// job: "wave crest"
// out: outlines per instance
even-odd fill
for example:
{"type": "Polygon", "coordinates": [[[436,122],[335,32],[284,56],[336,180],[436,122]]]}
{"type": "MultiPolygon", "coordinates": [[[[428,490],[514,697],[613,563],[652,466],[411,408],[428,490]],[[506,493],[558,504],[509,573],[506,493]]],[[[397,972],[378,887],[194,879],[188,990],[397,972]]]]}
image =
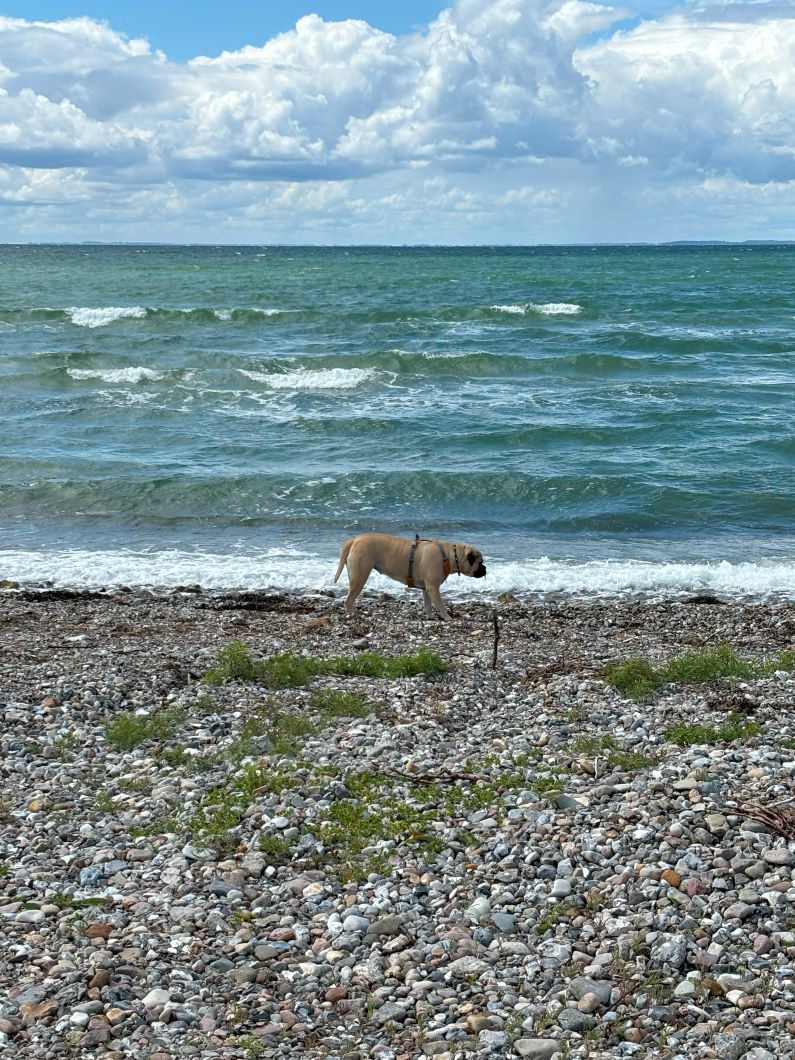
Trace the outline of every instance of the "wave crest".
{"type": "Polygon", "coordinates": [[[348,368],[329,368],[327,369],[301,369],[278,373],[269,373],[240,369],[240,373],[251,380],[262,383],[273,389],[297,391],[304,390],[339,390],[353,389],[376,378],[376,372],[372,369],[348,368]]]}
{"type": "Polygon", "coordinates": [[[163,374],[155,370],[140,366],[132,366],[127,368],[115,369],[86,369],[68,368],[67,373],[72,379],[79,380],[96,379],[108,383],[132,383],[136,384],[145,381],[158,381],[163,378],[163,374]]]}
{"type": "Polygon", "coordinates": [[[106,326],[117,320],[126,318],[141,319],[147,317],[147,309],[141,306],[121,307],[71,307],[65,311],[72,322],[77,326],[92,328],[106,326]]]}

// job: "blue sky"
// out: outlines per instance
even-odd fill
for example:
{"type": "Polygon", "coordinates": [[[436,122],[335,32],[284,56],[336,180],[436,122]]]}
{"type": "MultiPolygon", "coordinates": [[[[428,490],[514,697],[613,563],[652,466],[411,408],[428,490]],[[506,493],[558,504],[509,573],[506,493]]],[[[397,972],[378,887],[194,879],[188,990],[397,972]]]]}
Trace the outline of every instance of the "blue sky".
{"type": "Polygon", "coordinates": [[[452,3],[265,3],[73,2],[0,2],[0,241],[105,240],[196,242],[365,243],[652,242],[676,239],[795,239],[795,9],[789,0],[648,0],[614,4],[577,0],[456,0],[452,3]]]}
{"type": "MultiPolygon", "coordinates": [[[[364,19],[376,28],[397,34],[405,34],[432,21],[448,4],[434,0],[406,0],[396,3],[350,0],[346,2],[298,0],[193,0],[189,3],[175,3],[168,0],[104,0],[51,0],[42,2],[28,0],[18,3],[0,3],[0,14],[24,19],[49,21],[85,15],[108,22],[126,35],[147,37],[153,48],[165,51],[171,59],[186,60],[200,54],[217,55],[223,50],[238,49],[246,44],[263,43],[272,36],[291,29],[299,18],[311,12],[319,15],[325,20],[364,19]]],[[[675,6],[674,0],[637,0],[630,8],[639,15],[656,15],[675,6]]]]}

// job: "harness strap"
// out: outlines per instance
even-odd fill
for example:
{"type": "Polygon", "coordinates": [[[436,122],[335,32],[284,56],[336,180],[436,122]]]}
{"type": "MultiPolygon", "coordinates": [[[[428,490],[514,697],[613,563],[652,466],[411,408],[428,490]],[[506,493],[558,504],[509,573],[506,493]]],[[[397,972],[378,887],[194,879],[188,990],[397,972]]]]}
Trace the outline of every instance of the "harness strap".
{"type": "MultiPolygon", "coordinates": [[[[420,541],[425,539],[421,539],[419,534],[415,534],[415,539],[411,547],[409,557],[408,572],[406,582],[408,588],[417,588],[413,576],[413,569],[417,547],[420,541]]],[[[443,574],[445,579],[450,575],[451,569],[450,561],[445,552],[442,546],[439,542],[435,542],[441,553],[443,564],[443,574]]],[[[458,567],[457,557],[456,555],[456,562],[458,567]]]]}
{"type": "Polygon", "coordinates": [[[442,556],[443,564],[443,572],[445,580],[449,576],[451,569],[450,561],[445,552],[442,546],[439,542],[436,542],[440,550],[442,556]]]}
{"type": "Polygon", "coordinates": [[[409,558],[408,573],[406,583],[408,588],[416,588],[416,587],[413,577],[413,569],[416,551],[420,539],[419,534],[415,534],[415,539],[411,547],[409,558]]]}

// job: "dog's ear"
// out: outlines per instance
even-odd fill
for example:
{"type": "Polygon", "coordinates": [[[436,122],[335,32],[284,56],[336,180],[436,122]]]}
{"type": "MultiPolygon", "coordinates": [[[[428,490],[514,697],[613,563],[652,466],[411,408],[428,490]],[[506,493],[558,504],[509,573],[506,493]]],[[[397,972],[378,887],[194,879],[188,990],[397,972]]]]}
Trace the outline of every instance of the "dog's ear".
{"type": "Polygon", "coordinates": [[[466,560],[470,567],[474,567],[478,560],[478,554],[473,550],[469,550],[466,555],[466,560]]]}

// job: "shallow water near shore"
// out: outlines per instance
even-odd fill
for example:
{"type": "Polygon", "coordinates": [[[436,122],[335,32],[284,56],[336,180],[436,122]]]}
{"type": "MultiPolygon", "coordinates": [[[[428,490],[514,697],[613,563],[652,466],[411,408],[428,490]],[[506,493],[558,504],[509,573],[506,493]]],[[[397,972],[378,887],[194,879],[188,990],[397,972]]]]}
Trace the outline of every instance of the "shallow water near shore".
{"type": "Polygon", "coordinates": [[[795,335],[791,297],[795,251],[792,247],[722,245],[643,247],[419,248],[24,246],[0,248],[6,282],[0,302],[0,578],[74,585],[271,586],[294,590],[329,588],[341,543],[351,534],[371,529],[475,542],[485,553],[490,573],[484,585],[451,578],[446,591],[455,596],[545,592],[615,594],[707,591],[755,599],[795,594],[792,409],[795,335]]]}

